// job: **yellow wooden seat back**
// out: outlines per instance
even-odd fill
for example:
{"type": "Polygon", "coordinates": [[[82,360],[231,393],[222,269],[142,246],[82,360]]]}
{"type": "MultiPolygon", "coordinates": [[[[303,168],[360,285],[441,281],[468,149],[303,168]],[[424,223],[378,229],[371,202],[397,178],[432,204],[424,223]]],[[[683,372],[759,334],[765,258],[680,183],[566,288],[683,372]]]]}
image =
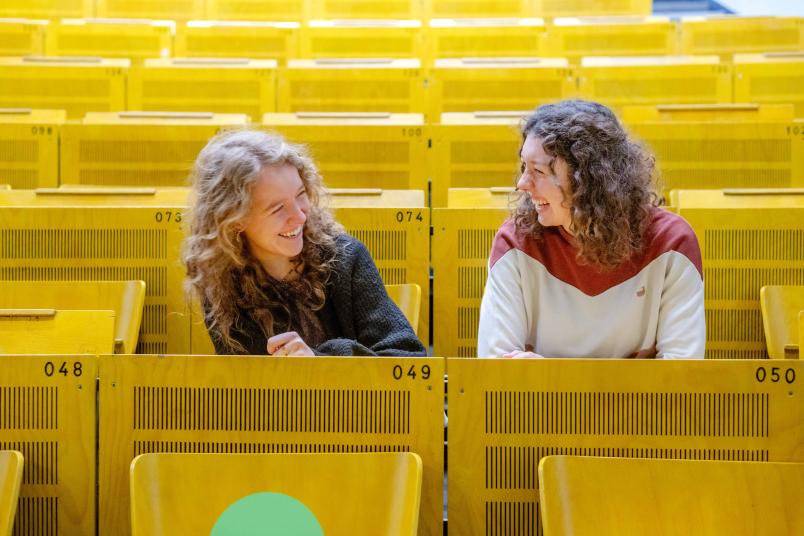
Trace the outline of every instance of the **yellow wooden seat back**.
{"type": "Polygon", "coordinates": [[[19,493],[22,478],[23,466],[23,457],[20,452],[11,450],[0,451],[0,536],[10,536],[12,532],[19,493]]]}
{"type": "Polygon", "coordinates": [[[389,296],[403,313],[413,329],[414,333],[417,333],[421,303],[421,288],[416,284],[410,283],[406,284],[384,285],[389,296]]]}
{"type": "Polygon", "coordinates": [[[800,311],[799,310],[798,319],[799,346],[799,359],[804,360],[804,344],[804,310],[800,311]]]}
{"type": "MultiPolygon", "coordinates": [[[[140,455],[131,463],[131,496],[132,530],[134,536],[189,534],[227,534],[225,522],[237,516],[238,505],[242,513],[248,501],[260,500],[260,493],[281,494],[286,502],[290,496],[310,511],[326,536],[351,535],[415,535],[417,531],[422,473],[422,462],[418,455],[410,453],[266,454],[186,454],[165,453],[140,455]]],[[[259,522],[263,534],[280,534],[278,527],[296,522],[300,513],[287,512],[279,519],[264,511],[259,522]]]]}
{"type": "Polygon", "coordinates": [[[539,463],[538,474],[544,536],[593,534],[597,536],[635,534],[685,535],[689,534],[770,535],[804,533],[804,510],[801,506],[801,497],[804,492],[804,463],[705,461],[559,456],[548,456],[539,463]]]}
{"type": "Polygon", "coordinates": [[[115,316],[113,311],[103,310],[82,311],[76,310],[33,309],[0,309],[0,354],[111,354],[114,350],[114,328],[115,316]]]}
{"type": "Polygon", "coordinates": [[[118,353],[134,354],[136,349],[144,306],[146,288],[144,281],[0,281],[0,308],[6,308],[76,310],[110,310],[115,312],[115,347],[118,353]]]}
{"type": "Polygon", "coordinates": [[[773,285],[762,287],[760,293],[760,301],[765,338],[769,357],[773,359],[797,358],[800,344],[798,322],[799,311],[804,310],[804,285],[796,286],[780,286],[773,285]]]}

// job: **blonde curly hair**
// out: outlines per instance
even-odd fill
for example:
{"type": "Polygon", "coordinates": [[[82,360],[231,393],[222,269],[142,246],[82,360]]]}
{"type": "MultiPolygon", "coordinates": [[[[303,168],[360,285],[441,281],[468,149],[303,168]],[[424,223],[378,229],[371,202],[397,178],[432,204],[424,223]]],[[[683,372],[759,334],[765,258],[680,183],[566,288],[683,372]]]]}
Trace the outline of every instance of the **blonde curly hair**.
{"type": "Polygon", "coordinates": [[[183,243],[183,259],[186,269],[185,291],[199,297],[204,307],[207,326],[232,350],[246,350],[231,335],[239,326],[238,309],[245,309],[260,323],[269,337],[274,334],[277,312],[283,317],[289,317],[290,311],[283,295],[275,290],[282,284],[270,276],[250,251],[241,231],[251,206],[253,189],[264,167],[290,165],[297,168],[310,202],[310,208],[303,231],[303,250],[294,261],[301,273],[295,285],[300,288],[299,296],[306,296],[304,306],[316,311],[324,306],[326,285],[335,262],[337,236],[343,233],[343,229],[322,204],[327,194],[315,165],[302,146],[288,143],[278,134],[254,130],[231,130],[219,134],[212,138],[198,156],[191,174],[192,184],[190,202],[188,235],[183,243]]]}
{"type": "MultiPolygon", "coordinates": [[[[655,159],[645,148],[630,139],[613,112],[605,106],[594,102],[578,100],[567,100],[554,104],[542,105],[524,120],[521,129],[523,143],[529,135],[539,139],[545,152],[554,159],[559,158],[568,164],[569,190],[564,192],[565,199],[569,201],[571,221],[570,230],[575,234],[579,261],[606,269],[614,268],[644,248],[644,236],[649,223],[652,207],[660,205],[661,201],[656,192],[655,159]]],[[[512,199],[515,206],[513,214],[517,229],[536,238],[541,236],[543,229],[532,201],[526,192],[516,192],[512,199]]]]}

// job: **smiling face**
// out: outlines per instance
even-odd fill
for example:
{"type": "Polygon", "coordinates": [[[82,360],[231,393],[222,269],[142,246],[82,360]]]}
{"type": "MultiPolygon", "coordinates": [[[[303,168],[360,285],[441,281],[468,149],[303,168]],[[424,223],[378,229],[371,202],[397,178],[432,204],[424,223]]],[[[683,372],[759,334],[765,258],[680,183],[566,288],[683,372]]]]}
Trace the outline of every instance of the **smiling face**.
{"type": "Polygon", "coordinates": [[[570,233],[571,216],[569,201],[565,199],[564,192],[571,193],[568,164],[560,158],[553,158],[545,152],[540,139],[532,135],[528,135],[523,143],[520,154],[521,158],[522,173],[517,183],[517,189],[528,193],[538,214],[538,221],[543,226],[561,226],[570,233]],[[551,160],[553,169],[550,168],[551,160]]]}
{"type": "Polygon", "coordinates": [[[242,223],[243,232],[250,250],[271,276],[277,279],[284,279],[293,267],[292,260],[301,253],[303,246],[303,230],[310,208],[310,202],[305,188],[297,169],[291,165],[287,165],[264,167],[253,187],[251,206],[248,214],[242,223]]]}

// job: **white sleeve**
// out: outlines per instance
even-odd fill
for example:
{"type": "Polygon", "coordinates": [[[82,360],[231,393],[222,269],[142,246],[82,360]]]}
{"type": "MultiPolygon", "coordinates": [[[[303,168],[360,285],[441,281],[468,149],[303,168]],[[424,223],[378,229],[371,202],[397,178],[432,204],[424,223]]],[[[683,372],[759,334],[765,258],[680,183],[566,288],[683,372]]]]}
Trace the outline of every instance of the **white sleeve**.
{"type": "Polygon", "coordinates": [[[499,357],[506,353],[516,350],[524,351],[528,333],[521,274],[517,265],[515,250],[510,250],[499,259],[489,271],[480,310],[477,348],[479,357],[499,357]]]}
{"type": "Polygon", "coordinates": [[[676,252],[671,258],[667,266],[659,313],[656,341],[657,357],[669,359],[704,359],[706,332],[704,305],[704,290],[702,278],[694,264],[685,256],[676,252]]]}

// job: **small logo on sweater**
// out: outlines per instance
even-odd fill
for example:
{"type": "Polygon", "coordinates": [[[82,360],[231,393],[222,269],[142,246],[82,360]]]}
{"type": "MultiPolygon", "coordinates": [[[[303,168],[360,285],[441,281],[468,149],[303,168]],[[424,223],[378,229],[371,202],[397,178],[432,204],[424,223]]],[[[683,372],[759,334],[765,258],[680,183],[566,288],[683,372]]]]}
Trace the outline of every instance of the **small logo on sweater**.
{"type": "Polygon", "coordinates": [[[645,296],[646,291],[644,286],[641,286],[636,293],[636,296],[640,298],[645,296]]]}

